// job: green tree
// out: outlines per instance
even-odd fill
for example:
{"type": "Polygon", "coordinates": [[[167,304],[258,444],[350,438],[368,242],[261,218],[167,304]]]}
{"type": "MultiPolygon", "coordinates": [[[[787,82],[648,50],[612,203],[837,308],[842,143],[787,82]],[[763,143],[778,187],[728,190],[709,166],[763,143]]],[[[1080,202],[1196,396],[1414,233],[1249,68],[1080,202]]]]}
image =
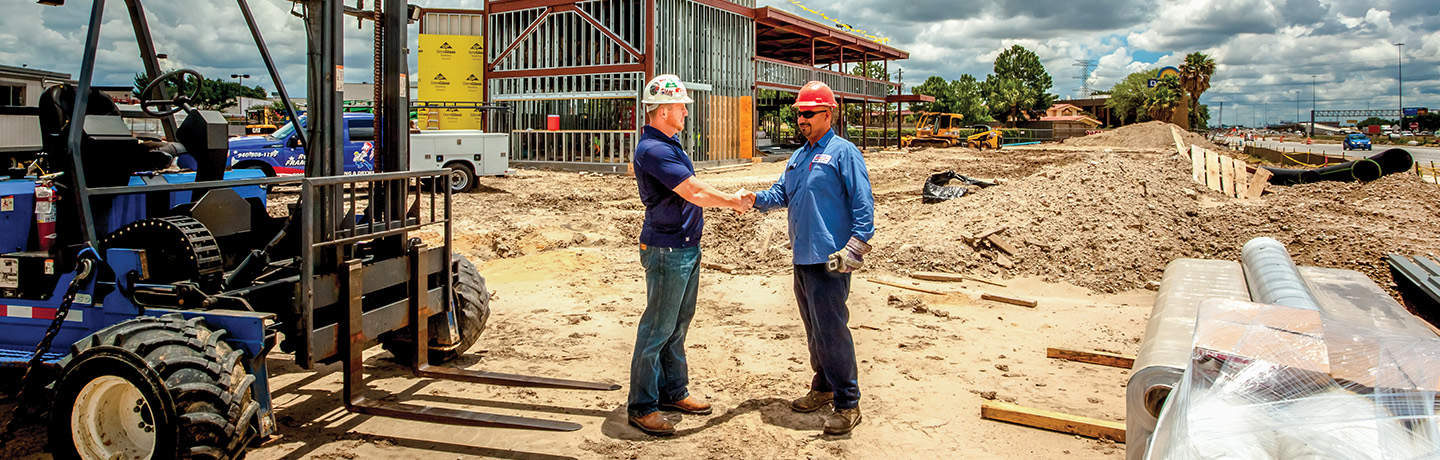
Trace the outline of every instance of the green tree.
{"type": "Polygon", "coordinates": [[[959,79],[950,82],[951,89],[950,93],[954,96],[954,105],[950,108],[953,112],[963,115],[966,122],[980,122],[993,121],[989,114],[982,85],[973,75],[963,74],[959,79]]]}
{"type": "Polygon", "coordinates": [[[1031,114],[1035,107],[1044,95],[1035,93],[1018,78],[1007,78],[990,75],[983,84],[985,90],[987,105],[991,115],[1004,122],[1012,123],[1017,122],[1031,114]]]}
{"type": "MultiPolygon", "coordinates": [[[[261,86],[250,87],[244,86],[239,83],[206,78],[201,85],[194,104],[199,108],[221,110],[236,105],[236,97],[266,98],[266,93],[261,86]]],[[[191,94],[194,81],[186,79],[178,85],[173,81],[166,82],[154,97],[158,99],[167,99],[176,94],[191,94]]],[[[132,93],[143,100],[147,97],[141,94],[141,90],[152,80],[146,74],[135,74],[134,79],[134,86],[132,93]]]]}
{"type": "Polygon", "coordinates": [[[918,112],[951,112],[955,101],[955,97],[952,86],[942,76],[934,75],[928,78],[921,84],[912,88],[912,93],[930,96],[935,98],[935,102],[912,104],[918,112]]]}
{"type": "Polygon", "coordinates": [[[1107,99],[1105,104],[1117,121],[1118,126],[1148,120],[1149,116],[1146,110],[1145,103],[1150,97],[1154,90],[1148,87],[1148,82],[1155,74],[1155,69],[1146,69],[1128,75],[1113,86],[1110,92],[1111,97],[1107,99]]]}
{"type": "Polygon", "coordinates": [[[1154,90],[1145,101],[1145,110],[1152,120],[1167,121],[1171,119],[1177,109],[1184,99],[1185,95],[1178,76],[1168,75],[1161,79],[1154,90]]]}
{"type": "MultiPolygon", "coordinates": [[[[1193,52],[1186,56],[1184,62],[1179,66],[1181,86],[1187,94],[1186,107],[1197,107],[1200,96],[1210,87],[1210,81],[1216,69],[1216,65],[1213,59],[1200,52],[1193,52]]],[[[1192,115],[1187,115],[1187,120],[1193,126],[1197,126],[1194,122],[1196,118],[1192,115]]]]}
{"type": "Polygon", "coordinates": [[[1361,127],[1375,125],[1392,125],[1392,126],[1396,123],[1395,120],[1391,120],[1375,117],[1370,117],[1359,122],[1357,126],[1361,127]]]}
{"type": "Polygon", "coordinates": [[[1052,79],[1035,53],[1019,45],[1014,45],[998,55],[994,64],[994,73],[987,77],[984,84],[986,99],[989,103],[990,114],[1003,121],[1011,122],[1034,118],[1052,105],[1058,97],[1048,93],[1052,86],[1052,79]]]}
{"type": "Polygon", "coordinates": [[[1203,104],[1199,104],[1192,110],[1190,112],[1191,125],[1192,129],[1198,127],[1207,127],[1210,117],[1208,110],[1208,105],[1203,104]]]}

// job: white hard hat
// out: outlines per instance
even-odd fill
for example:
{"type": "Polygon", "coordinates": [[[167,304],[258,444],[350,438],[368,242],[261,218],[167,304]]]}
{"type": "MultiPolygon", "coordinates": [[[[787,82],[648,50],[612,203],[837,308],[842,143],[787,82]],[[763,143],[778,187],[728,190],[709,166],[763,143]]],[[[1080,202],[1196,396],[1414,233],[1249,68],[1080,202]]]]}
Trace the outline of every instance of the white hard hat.
{"type": "Polygon", "coordinates": [[[651,80],[646,86],[642,100],[643,104],[656,104],[693,103],[693,100],[689,97],[686,89],[678,76],[670,74],[662,74],[651,80]]]}

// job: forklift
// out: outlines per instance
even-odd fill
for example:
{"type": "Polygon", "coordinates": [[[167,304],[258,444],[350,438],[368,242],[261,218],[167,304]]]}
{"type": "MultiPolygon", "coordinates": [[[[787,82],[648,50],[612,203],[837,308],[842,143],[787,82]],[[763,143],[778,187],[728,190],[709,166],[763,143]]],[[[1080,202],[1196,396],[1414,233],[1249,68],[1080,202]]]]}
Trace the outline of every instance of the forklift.
{"type": "MultiPolygon", "coordinates": [[[[125,0],[149,84],[141,92],[143,112],[161,120],[166,140],[140,140],[129,134],[116,106],[92,87],[106,0],[93,0],[78,83],[50,88],[32,110],[39,119],[45,147],[34,161],[0,179],[0,367],[19,373],[16,412],[4,438],[33,411],[48,412],[49,449],[58,458],[239,458],[253,444],[277,432],[266,358],[275,347],[292,354],[301,369],[340,361],[343,384],[337,403],[350,412],[446,424],[558,431],[579,430],[577,423],[426,406],[400,401],[366,388],[361,352],[380,344],[418,377],[497,385],[609,391],[620,385],[443,367],[476,343],[489,316],[489,295],[475,266],[452,251],[451,193],[445,169],[410,171],[405,26],[418,18],[418,9],[400,0],[378,0],[372,12],[345,7],[340,0],[296,0],[296,12],[305,19],[308,53],[309,124],[300,140],[309,149],[304,176],[266,177],[254,170],[225,170],[227,122],[218,112],[193,107],[203,76],[186,68],[161,74],[142,0],[125,0]],[[347,15],[376,22],[377,86],[384,90],[377,108],[375,175],[342,175],[342,19],[347,15]],[[298,200],[277,209],[265,190],[273,185],[299,186],[298,200]],[[438,241],[427,242],[414,235],[420,230],[440,229],[438,241]],[[194,164],[191,172],[174,172],[176,164],[194,164]],[[177,127],[174,114],[187,114],[177,127]]],[[[291,119],[299,119],[246,0],[235,0],[291,119]]],[[[64,7],[64,0],[39,0],[41,4],[64,7]]]]}

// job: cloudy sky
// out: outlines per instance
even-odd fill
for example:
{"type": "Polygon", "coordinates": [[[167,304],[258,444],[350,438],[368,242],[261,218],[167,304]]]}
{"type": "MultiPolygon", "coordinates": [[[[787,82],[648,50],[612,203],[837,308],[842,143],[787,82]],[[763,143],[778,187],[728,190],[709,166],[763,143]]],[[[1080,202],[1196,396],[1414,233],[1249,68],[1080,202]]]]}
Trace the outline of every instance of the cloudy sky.
{"type": "MultiPolygon", "coordinates": [[[[1440,107],[1440,0],[1214,0],[1210,1],[1146,0],[980,0],[976,1],[802,0],[803,4],[836,20],[889,37],[893,46],[911,52],[911,59],[900,63],[907,88],[933,74],[952,79],[968,73],[983,79],[998,52],[1016,43],[1037,52],[1055,80],[1054,93],[1067,97],[1079,94],[1080,59],[1096,63],[1087,80],[1092,88],[1106,89],[1132,71],[1179,63],[1184,54],[1198,50],[1212,56],[1219,65],[1212,86],[1201,101],[1212,105],[1212,121],[1222,101],[1226,124],[1295,119],[1297,97],[1303,112],[1310,109],[1312,83],[1318,109],[1386,109],[1397,105],[1397,43],[1402,43],[1405,106],[1440,107]]],[[[150,1],[146,3],[158,50],[170,56],[167,68],[191,67],[212,78],[247,72],[255,77],[245,82],[274,90],[232,0],[150,1]]],[[[0,63],[77,74],[91,1],[69,0],[64,7],[45,7],[28,0],[7,0],[6,14],[0,15],[0,63]]],[[[291,92],[304,93],[304,45],[301,19],[291,15],[289,0],[249,0],[291,92]]],[[[98,55],[97,83],[127,85],[140,68],[124,2],[109,0],[102,35],[104,43],[98,55]]],[[[370,81],[370,30],[347,19],[347,81],[370,81]]],[[[410,0],[424,7],[481,8],[481,0],[410,0]]],[[[786,0],[759,0],[758,4],[773,6],[824,21],[786,0]]]]}

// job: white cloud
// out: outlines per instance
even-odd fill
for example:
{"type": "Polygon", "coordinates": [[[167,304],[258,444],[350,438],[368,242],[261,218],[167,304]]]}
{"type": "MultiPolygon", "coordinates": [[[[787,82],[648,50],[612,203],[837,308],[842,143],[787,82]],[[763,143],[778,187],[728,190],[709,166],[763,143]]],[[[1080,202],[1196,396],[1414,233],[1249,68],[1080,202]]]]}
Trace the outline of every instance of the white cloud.
{"type": "MultiPolygon", "coordinates": [[[[1312,75],[1315,81],[1317,108],[1382,108],[1394,105],[1396,48],[1391,43],[1405,42],[1405,101],[1440,108],[1440,11],[1433,0],[1224,0],[1205,2],[1146,0],[1076,0],[1062,3],[1045,0],[918,0],[898,5],[890,0],[804,0],[805,4],[837,19],[893,39],[891,45],[911,53],[911,59],[890,65],[904,70],[907,87],[936,74],[952,80],[965,73],[984,79],[999,52],[1016,43],[1035,51],[1052,75],[1054,93],[1070,97],[1079,85],[1074,60],[1094,60],[1097,64],[1088,81],[1094,88],[1107,88],[1129,73],[1156,66],[1178,65],[1185,54],[1200,50],[1218,62],[1213,85],[1201,102],[1226,102],[1227,118],[1247,110],[1294,118],[1294,97],[1301,92],[1307,109],[1312,75]]],[[[169,54],[169,68],[191,67],[215,79],[235,73],[250,73],[248,83],[273,89],[233,0],[192,0],[146,3],[158,50],[169,54]]],[[[82,0],[58,8],[36,5],[33,1],[11,2],[0,17],[0,63],[78,74],[89,4],[82,0]]],[[[292,94],[304,94],[305,43],[302,21],[290,14],[290,1],[254,0],[249,2],[292,94]]],[[[124,3],[112,0],[104,18],[103,43],[97,55],[97,83],[126,85],[141,68],[124,3]]],[[[370,81],[370,29],[357,29],[353,18],[345,19],[347,76],[353,81],[370,81]]],[[[411,0],[421,6],[443,8],[481,8],[482,0],[411,0]]],[[[769,5],[812,18],[785,0],[758,0],[761,6],[769,5]]]]}

